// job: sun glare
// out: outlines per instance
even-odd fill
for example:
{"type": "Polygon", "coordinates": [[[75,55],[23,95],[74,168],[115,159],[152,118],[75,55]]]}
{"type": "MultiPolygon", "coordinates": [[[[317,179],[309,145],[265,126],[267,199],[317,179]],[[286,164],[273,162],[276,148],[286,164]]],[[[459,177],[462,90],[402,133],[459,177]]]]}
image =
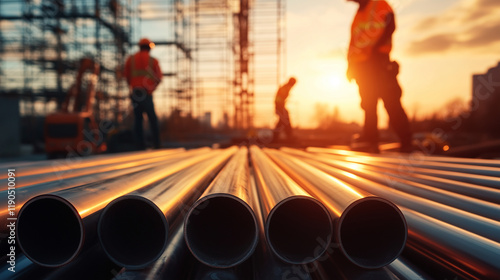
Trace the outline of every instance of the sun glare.
{"type": "Polygon", "coordinates": [[[323,74],[322,74],[317,78],[318,82],[318,85],[324,89],[330,92],[337,91],[345,89],[348,85],[347,80],[336,71],[330,71],[323,74]]]}
{"type": "Polygon", "coordinates": [[[331,77],[330,76],[329,83],[332,88],[338,88],[341,84],[342,82],[340,78],[341,77],[335,76],[331,77]]]}

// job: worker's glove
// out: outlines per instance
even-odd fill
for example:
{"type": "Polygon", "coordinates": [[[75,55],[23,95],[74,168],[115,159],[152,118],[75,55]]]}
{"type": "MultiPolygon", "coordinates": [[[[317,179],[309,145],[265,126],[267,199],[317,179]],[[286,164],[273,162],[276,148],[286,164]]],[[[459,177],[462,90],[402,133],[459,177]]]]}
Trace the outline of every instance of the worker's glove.
{"type": "Polygon", "coordinates": [[[387,69],[392,75],[397,76],[399,73],[399,69],[400,67],[398,62],[396,61],[391,61],[387,67],[387,69]]]}

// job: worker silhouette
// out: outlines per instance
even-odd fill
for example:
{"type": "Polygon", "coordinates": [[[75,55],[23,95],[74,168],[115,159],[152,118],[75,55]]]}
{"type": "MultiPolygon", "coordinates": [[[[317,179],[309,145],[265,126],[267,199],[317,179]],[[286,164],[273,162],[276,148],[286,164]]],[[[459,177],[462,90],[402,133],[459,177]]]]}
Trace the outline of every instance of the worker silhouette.
{"type": "Polygon", "coordinates": [[[285,108],[285,104],[290,92],[291,88],[295,85],[296,81],[295,77],[291,77],[288,82],[279,88],[276,95],[275,100],[275,112],[279,118],[279,120],[274,130],[274,136],[273,141],[279,141],[280,137],[282,131],[284,131],[286,135],[288,141],[292,141],[294,139],[288,110],[285,108]]]}
{"type": "Polygon", "coordinates": [[[153,142],[154,148],[160,148],[160,142],[158,118],[155,112],[152,95],[162,78],[162,73],[157,60],[150,56],[150,50],[154,48],[155,44],[146,38],[142,38],[138,43],[140,50],[135,54],[128,58],[125,65],[124,74],[131,90],[131,99],[135,116],[134,129],[138,149],[145,149],[146,147],[143,132],[143,114],[146,113],[149,121],[153,142]]]}
{"type": "Polygon", "coordinates": [[[399,68],[397,62],[390,60],[390,52],[392,48],[392,35],[396,28],[393,10],[385,0],[346,0],[356,2],[360,5],[351,26],[351,38],[348,53],[348,64],[347,77],[350,82],[354,78],[358,86],[361,99],[361,106],[365,113],[365,121],[362,135],[360,140],[367,143],[367,152],[379,152],[378,148],[377,109],[378,98],[382,99],[390,120],[390,124],[398,135],[401,143],[400,150],[405,153],[412,150],[409,122],[400,100],[402,91],[397,79],[399,68]]]}

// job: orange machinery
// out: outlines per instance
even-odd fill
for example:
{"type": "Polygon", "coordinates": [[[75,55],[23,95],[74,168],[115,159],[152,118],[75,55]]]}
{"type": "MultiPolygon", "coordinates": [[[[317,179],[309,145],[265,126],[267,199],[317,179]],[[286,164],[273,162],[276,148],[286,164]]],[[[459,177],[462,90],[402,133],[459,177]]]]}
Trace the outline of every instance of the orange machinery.
{"type": "Polygon", "coordinates": [[[47,155],[50,158],[71,154],[84,155],[104,152],[107,148],[104,141],[104,137],[100,131],[95,119],[93,112],[93,105],[95,101],[96,93],[96,86],[100,69],[100,65],[93,60],[88,58],[83,58],[80,62],[80,66],[77,74],[75,83],[71,86],[59,111],[46,116],[44,127],[44,135],[47,155]]]}

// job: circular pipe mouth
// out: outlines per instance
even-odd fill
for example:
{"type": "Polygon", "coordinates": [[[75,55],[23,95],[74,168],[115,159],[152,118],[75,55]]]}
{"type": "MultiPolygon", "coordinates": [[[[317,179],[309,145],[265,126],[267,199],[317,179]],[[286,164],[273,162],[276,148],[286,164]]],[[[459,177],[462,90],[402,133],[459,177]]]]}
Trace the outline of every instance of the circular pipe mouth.
{"type": "Polygon", "coordinates": [[[370,269],[380,268],[389,264],[397,258],[403,250],[407,239],[407,225],[404,216],[398,207],[389,201],[378,197],[366,197],[353,203],[346,208],[342,214],[338,222],[337,239],[341,249],[345,256],[353,263],[360,267],[370,269]]]}
{"type": "Polygon", "coordinates": [[[30,260],[39,265],[47,267],[57,267],[62,266],[72,261],[78,254],[81,250],[84,242],[84,230],[82,220],[78,212],[72,204],[66,200],[58,196],[46,194],[34,197],[24,204],[19,213],[18,218],[17,236],[20,247],[24,253],[30,260]]]}
{"type": "Polygon", "coordinates": [[[206,196],[198,200],[191,208],[186,217],[184,228],[184,236],[189,249],[196,258],[201,262],[209,266],[219,268],[226,268],[238,265],[248,259],[253,253],[258,243],[258,227],[255,214],[246,202],[235,196],[228,194],[221,194],[219,193],[206,196]]]}
{"type": "Polygon", "coordinates": [[[167,244],[168,230],[168,223],[164,214],[155,203],[141,196],[135,195],[125,195],[114,200],[106,206],[101,214],[98,224],[98,236],[103,249],[110,259],[119,265],[131,269],[140,269],[145,267],[157,260],[162,254],[166,248],[167,244]]]}
{"type": "Polygon", "coordinates": [[[333,228],[331,217],[328,211],[321,202],[311,197],[301,196],[293,196],[281,201],[271,211],[266,222],[266,235],[269,246],[274,253],[282,260],[288,263],[295,264],[306,264],[314,261],[321,257],[329,247],[332,236],[333,228]]]}

